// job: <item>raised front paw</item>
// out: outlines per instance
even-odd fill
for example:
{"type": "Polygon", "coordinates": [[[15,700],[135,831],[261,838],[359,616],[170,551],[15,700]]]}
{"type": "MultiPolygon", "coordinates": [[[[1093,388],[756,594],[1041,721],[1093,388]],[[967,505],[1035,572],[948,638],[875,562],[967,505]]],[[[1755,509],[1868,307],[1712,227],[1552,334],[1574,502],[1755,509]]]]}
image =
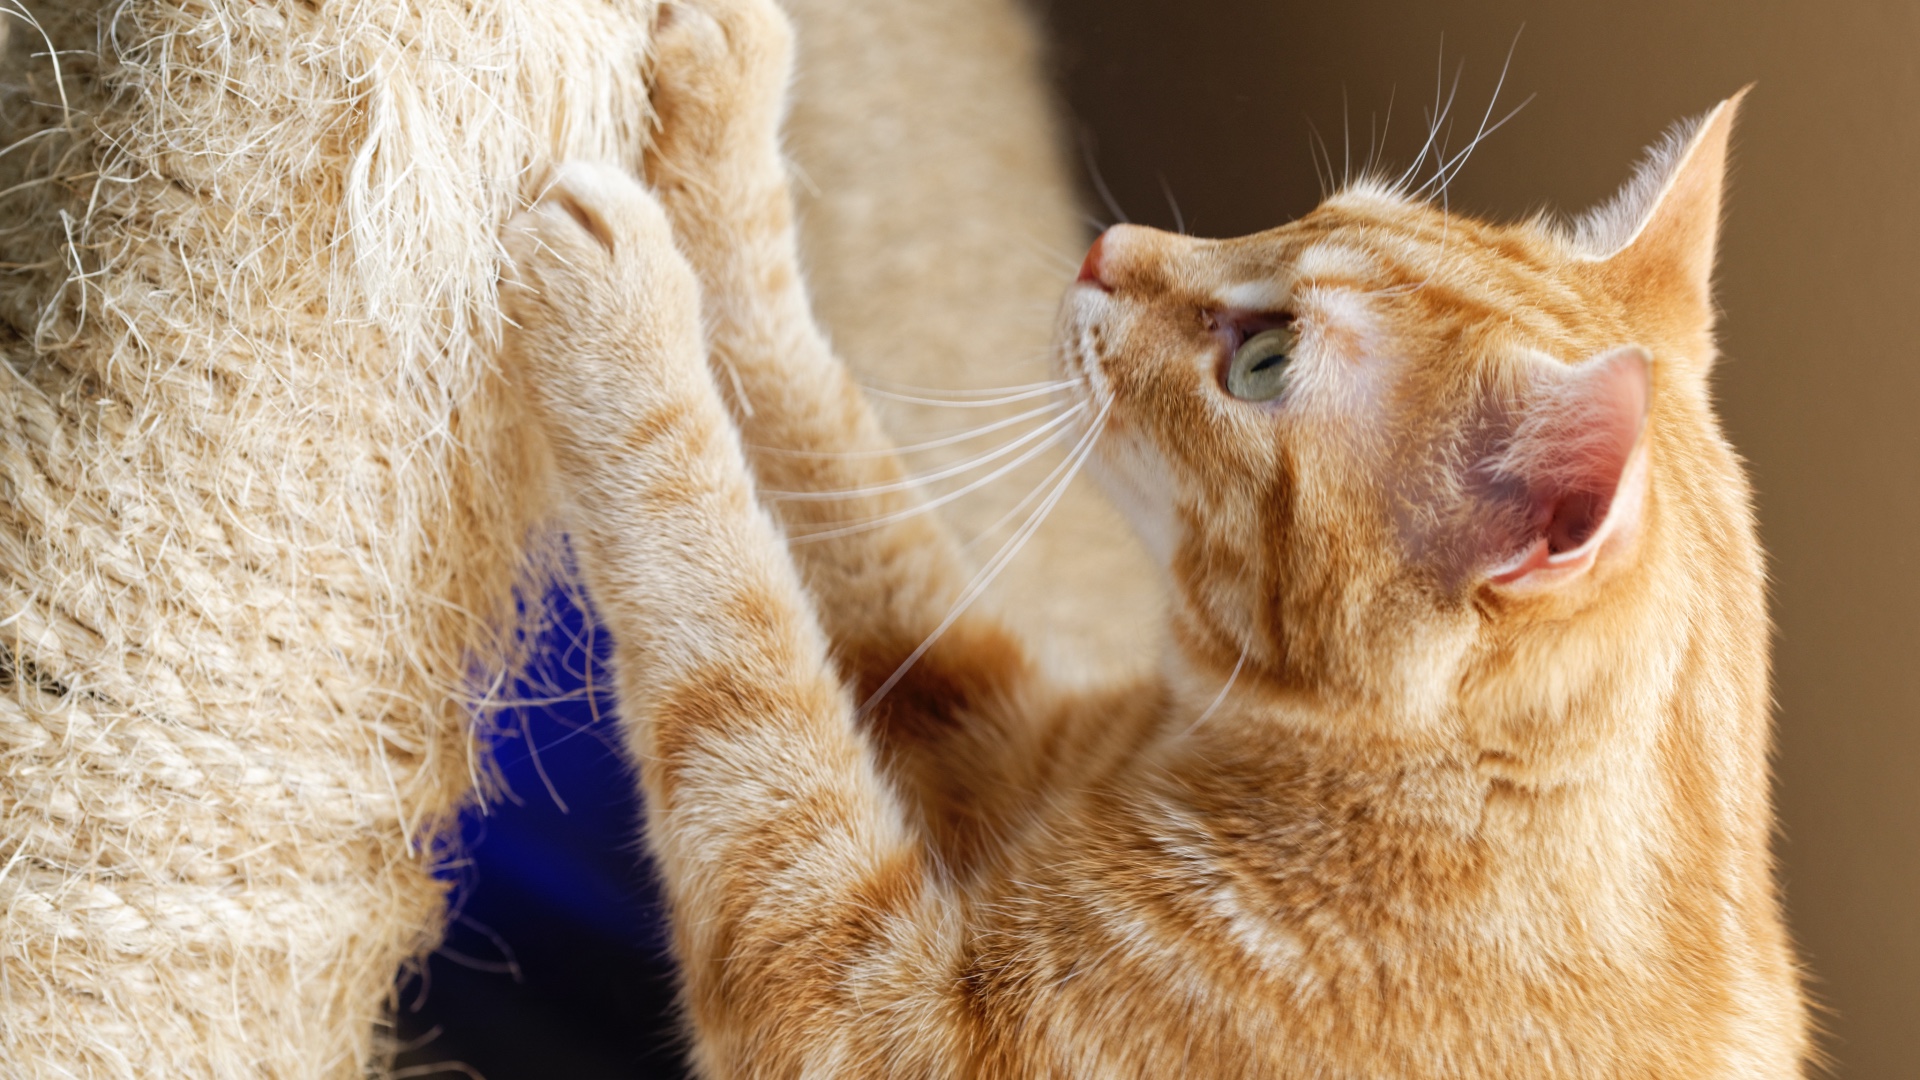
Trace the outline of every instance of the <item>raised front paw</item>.
{"type": "Polygon", "coordinates": [[[650,95],[659,125],[648,160],[649,179],[664,192],[682,185],[723,188],[751,182],[757,177],[740,175],[778,166],[778,132],[792,59],[792,31],[785,15],[772,0],[664,0],[655,29],[655,60],[650,95]]]}
{"type": "Polygon", "coordinates": [[[507,366],[556,438],[618,438],[618,428],[662,399],[699,391],[706,375],[700,331],[698,287],[691,269],[675,248],[668,222],[655,198],[624,170],[601,163],[571,162],[560,166],[537,203],[508,222],[503,239],[510,262],[502,289],[507,366]]]}

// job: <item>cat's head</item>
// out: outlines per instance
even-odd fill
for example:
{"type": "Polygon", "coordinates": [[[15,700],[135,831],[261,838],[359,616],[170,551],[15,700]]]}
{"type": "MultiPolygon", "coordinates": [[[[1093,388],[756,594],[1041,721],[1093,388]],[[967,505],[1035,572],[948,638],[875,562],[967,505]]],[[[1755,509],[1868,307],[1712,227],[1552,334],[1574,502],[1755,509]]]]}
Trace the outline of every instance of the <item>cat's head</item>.
{"type": "MultiPolygon", "coordinates": [[[[1462,723],[1546,723],[1630,659],[1617,640],[1638,635],[1656,664],[1674,630],[1674,574],[1754,576],[1743,483],[1708,410],[1706,375],[1713,356],[1710,280],[1728,138],[1738,98],[1671,135],[1614,201],[1570,229],[1541,219],[1503,226],[1457,217],[1377,183],[1350,188],[1298,221],[1251,237],[1212,241],[1119,225],[1097,240],[1065,305],[1057,359],[1103,426],[1090,465],[1169,573],[1175,593],[1175,637],[1193,680],[1215,687],[1236,667],[1245,692],[1290,701],[1307,724],[1414,740],[1458,738],[1462,723]],[[1729,548],[1729,566],[1689,566],[1714,544],[1729,548]]],[[[1536,737],[1517,730],[1480,740],[1489,746],[1536,737]]]]}

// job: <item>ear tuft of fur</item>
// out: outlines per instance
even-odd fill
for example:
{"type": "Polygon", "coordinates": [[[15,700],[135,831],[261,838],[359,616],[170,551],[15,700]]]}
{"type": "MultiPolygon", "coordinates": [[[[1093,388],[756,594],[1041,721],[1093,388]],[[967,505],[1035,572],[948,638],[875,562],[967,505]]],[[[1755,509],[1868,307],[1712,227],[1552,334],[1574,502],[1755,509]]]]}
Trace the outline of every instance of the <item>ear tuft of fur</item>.
{"type": "Polygon", "coordinates": [[[1678,123],[1646,152],[1628,183],[1610,200],[1573,221],[1571,242],[1578,252],[1594,261],[1605,261],[1656,248],[1661,255],[1684,264],[1702,281],[1711,268],[1713,248],[1718,232],[1722,188],[1731,127],[1749,87],[1730,97],[1702,116],[1678,123]]]}
{"type": "Polygon", "coordinates": [[[1620,252],[1640,234],[1702,127],[1713,113],[1684,119],[1673,125],[1652,145],[1648,146],[1635,166],[1631,177],[1610,199],[1576,217],[1571,224],[1573,245],[1581,255],[1594,260],[1604,260],[1620,252]]]}

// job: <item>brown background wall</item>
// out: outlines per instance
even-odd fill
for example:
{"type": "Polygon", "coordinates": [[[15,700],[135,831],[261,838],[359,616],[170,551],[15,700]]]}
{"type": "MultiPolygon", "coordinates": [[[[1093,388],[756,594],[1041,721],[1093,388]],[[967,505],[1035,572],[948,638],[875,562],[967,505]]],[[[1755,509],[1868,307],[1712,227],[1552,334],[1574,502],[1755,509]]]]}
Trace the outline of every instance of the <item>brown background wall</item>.
{"type": "Polygon", "coordinates": [[[1450,190],[1453,207],[1510,217],[1543,205],[1572,211],[1600,201],[1625,178],[1640,149],[1674,119],[1702,111],[1747,82],[1759,83],[1742,119],[1720,277],[1724,354],[1717,384],[1732,437],[1752,462],[1775,579],[1780,845],[1788,907],[1819,997],[1830,1007],[1828,1047],[1846,1078],[1920,1077],[1920,645],[1920,348],[1920,1],[1756,2],[1741,0],[1612,0],[1606,3],[1216,0],[1044,0],[1070,112],[1115,198],[1136,221],[1171,228],[1170,189],[1193,232],[1215,236],[1257,231],[1309,209],[1319,194],[1308,150],[1311,119],[1340,159],[1344,86],[1356,161],[1367,152],[1369,123],[1394,97],[1387,160],[1405,164],[1416,151],[1444,34],[1447,79],[1465,59],[1453,146],[1460,146],[1485,108],[1513,36],[1524,26],[1496,117],[1532,92],[1539,97],[1480,149],[1450,190]]]}

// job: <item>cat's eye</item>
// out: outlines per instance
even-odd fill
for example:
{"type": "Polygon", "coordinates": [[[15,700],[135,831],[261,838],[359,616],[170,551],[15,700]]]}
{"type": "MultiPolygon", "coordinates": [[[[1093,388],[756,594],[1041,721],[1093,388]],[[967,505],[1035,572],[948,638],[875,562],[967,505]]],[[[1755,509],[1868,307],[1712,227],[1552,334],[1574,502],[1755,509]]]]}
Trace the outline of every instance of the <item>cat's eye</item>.
{"type": "Polygon", "coordinates": [[[1242,400],[1264,402],[1278,397],[1284,387],[1285,377],[1295,343],[1295,334],[1289,328],[1276,328],[1263,331],[1249,338],[1236,350],[1227,372],[1226,387],[1229,394],[1242,400]]]}

